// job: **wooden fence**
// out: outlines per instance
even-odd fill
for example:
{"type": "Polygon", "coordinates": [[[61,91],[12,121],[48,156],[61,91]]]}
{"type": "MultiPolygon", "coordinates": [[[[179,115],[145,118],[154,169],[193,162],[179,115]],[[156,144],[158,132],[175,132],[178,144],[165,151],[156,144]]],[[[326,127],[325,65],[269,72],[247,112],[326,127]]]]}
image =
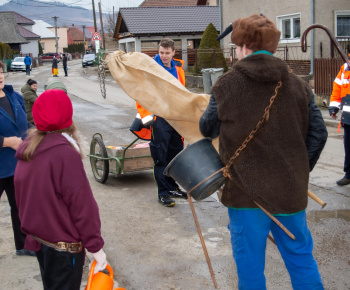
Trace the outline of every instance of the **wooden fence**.
{"type": "Polygon", "coordinates": [[[333,87],[333,82],[339,71],[344,62],[342,59],[326,58],[322,58],[320,59],[315,59],[314,64],[314,82],[315,94],[320,95],[331,95],[333,87]]]}

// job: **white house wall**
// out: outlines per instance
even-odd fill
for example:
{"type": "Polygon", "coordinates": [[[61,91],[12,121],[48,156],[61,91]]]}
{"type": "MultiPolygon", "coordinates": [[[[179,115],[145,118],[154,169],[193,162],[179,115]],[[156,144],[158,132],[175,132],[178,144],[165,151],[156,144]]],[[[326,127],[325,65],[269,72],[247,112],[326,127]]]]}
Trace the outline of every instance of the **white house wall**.
{"type": "MultiPolygon", "coordinates": [[[[121,39],[118,41],[120,49],[125,51],[127,52],[131,52],[132,50],[132,43],[134,43],[135,47],[134,51],[137,52],[141,52],[141,42],[144,41],[159,41],[165,37],[155,36],[151,36],[149,37],[142,37],[138,38],[138,37],[134,38],[134,37],[125,38],[121,39]]],[[[201,39],[202,35],[186,35],[182,36],[174,35],[165,36],[174,40],[181,40],[182,46],[181,50],[182,49],[183,51],[187,50],[187,40],[200,39],[201,39]]],[[[182,57],[184,61],[184,69],[187,69],[188,64],[187,59],[187,55],[183,52],[182,57]]]]}
{"type": "Polygon", "coordinates": [[[31,53],[33,57],[38,57],[39,53],[39,49],[38,40],[30,40],[29,43],[25,44],[21,44],[20,46],[20,50],[22,54],[31,53]]]}

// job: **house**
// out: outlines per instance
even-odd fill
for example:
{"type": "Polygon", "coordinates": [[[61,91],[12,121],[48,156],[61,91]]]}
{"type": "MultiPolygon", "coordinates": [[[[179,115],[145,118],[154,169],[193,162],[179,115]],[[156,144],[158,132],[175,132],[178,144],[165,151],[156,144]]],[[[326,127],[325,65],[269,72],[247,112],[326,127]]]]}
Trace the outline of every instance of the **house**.
{"type": "Polygon", "coordinates": [[[175,41],[175,50],[184,52],[180,56],[185,62],[184,67],[186,68],[188,64],[187,57],[187,48],[198,48],[203,33],[210,22],[220,31],[220,16],[219,7],[213,6],[178,6],[176,7],[147,7],[125,8],[120,8],[118,15],[114,37],[119,43],[120,49],[129,52],[135,51],[147,53],[151,55],[156,53],[158,49],[158,44],[161,39],[165,37],[169,37],[175,41]]]}
{"type": "MultiPolygon", "coordinates": [[[[197,0],[145,0],[138,6],[141,7],[165,7],[184,6],[197,6],[197,0]]],[[[205,5],[207,4],[203,4],[201,5],[205,5]]]]}
{"type": "Polygon", "coordinates": [[[2,11],[0,14],[0,38],[1,42],[6,43],[11,47],[11,49],[19,51],[21,55],[26,54],[31,54],[32,57],[38,57],[39,51],[39,44],[40,36],[32,32],[32,27],[35,23],[35,22],[15,12],[11,11],[2,11]]]}
{"type": "MultiPolygon", "coordinates": [[[[63,49],[68,47],[68,28],[66,27],[57,27],[58,46],[58,52],[61,53],[65,50],[63,49]]],[[[56,35],[55,28],[56,27],[48,27],[48,29],[56,35]]],[[[54,51],[47,51],[50,52],[56,52],[56,49],[52,50],[54,51]]]]}
{"type": "MultiPolygon", "coordinates": [[[[262,13],[268,18],[276,24],[281,33],[281,37],[278,50],[275,55],[282,58],[288,62],[294,61],[294,63],[299,61],[299,65],[296,69],[306,62],[308,62],[308,68],[304,67],[303,74],[314,71],[310,67],[310,62],[313,63],[314,58],[331,57],[337,55],[330,43],[330,39],[325,32],[319,29],[315,29],[308,33],[307,40],[308,49],[306,54],[301,51],[301,37],[303,32],[312,24],[321,24],[327,27],[334,35],[347,53],[349,53],[350,45],[350,6],[348,0],[341,0],[331,1],[323,0],[317,1],[313,0],[309,1],[297,0],[287,2],[276,0],[272,0],[265,2],[258,0],[251,0],[248,6],[246,1],[240,0],[221,0],[222,22],[223,30],[236,19],[258,13],[262,13]],[[313,33],[315,41],[311,41],[313,33]]],[[[227,47],[231,46],[230,38],[228,35],[223,41],[222,46],[227,47]]]]}
{"type": "Polygon", "coordinates": [[[41,37],[40,42],[41,48],[42,46],[43,53],[54,52],[56,52],[56,37],[54,32],[52,32],[49,28],[53,26],[41,20],[34,20],[35,23],[32,28],[32,31],[41,37]]]}

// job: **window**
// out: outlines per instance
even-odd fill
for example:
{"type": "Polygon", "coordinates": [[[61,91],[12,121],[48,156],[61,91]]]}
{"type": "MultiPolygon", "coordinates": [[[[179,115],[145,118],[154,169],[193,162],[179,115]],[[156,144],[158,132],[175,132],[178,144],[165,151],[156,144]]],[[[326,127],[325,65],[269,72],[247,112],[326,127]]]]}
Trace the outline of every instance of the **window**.
{"type": "Polygon", "coordinates": [[[46,43],[42,42],[40,44],[42,48],[43,52],[45,49],[45,44],[46,43]]]}
{"type": "Polygon", "coordinates": [[[335,31],[336,37],[350,37],[350,11],[335,11],[335,31]]]}
{"type": "Polygon", "coordinates": [[[277,19],[277,23],[278,27],[281,31],[281,42],[299,42],[300,38],[300,13],[295,14],[278,16],[277,19]]]}

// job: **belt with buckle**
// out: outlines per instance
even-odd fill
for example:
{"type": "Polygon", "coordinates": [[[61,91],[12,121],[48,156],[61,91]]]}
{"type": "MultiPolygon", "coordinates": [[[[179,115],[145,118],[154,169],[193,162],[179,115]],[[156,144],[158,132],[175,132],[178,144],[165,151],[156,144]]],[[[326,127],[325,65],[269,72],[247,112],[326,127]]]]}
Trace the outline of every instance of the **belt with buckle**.
{"type": "Polygon", "coordinates": [[[76,243],[72,243],[62,242],[52,243],[41,239],[37,237],[32,235],[33,238],[37,241],[49,247],[53,248],[58,251],[68,252],[73,253],[81,253],[83,249],[83,247],[82,242],[76,243]]]}

